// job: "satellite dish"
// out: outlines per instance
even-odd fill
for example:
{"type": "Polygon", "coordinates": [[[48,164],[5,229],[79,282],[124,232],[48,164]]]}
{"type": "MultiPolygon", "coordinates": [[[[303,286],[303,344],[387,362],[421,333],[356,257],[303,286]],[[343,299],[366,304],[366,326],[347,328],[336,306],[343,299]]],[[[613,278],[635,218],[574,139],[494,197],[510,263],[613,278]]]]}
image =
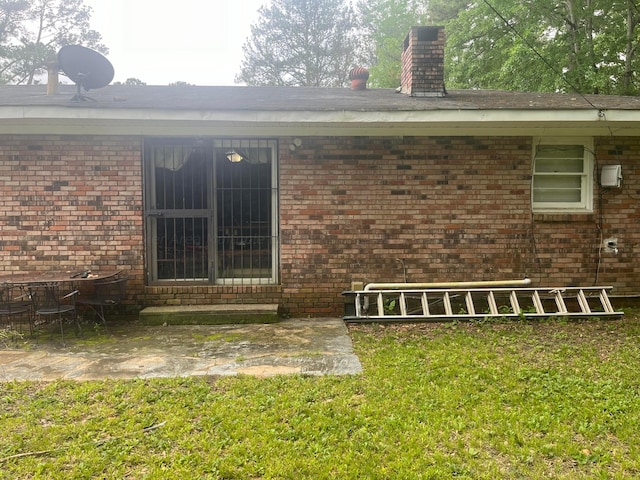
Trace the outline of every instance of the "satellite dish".
{"type": "Polygon", "coordinates": [[[78,45],[68,45],[60,49],[58,53],[58,64],[63,73],[75,83],[77,87],[77,93],[72,100],[77,101],[83,101],[89,98],[82,95],[81,90],[87,91],[91,89],[101,88],[108,85],[114,78],[114,69],[111,63],[100,53],[91,49],[78,45]]]}

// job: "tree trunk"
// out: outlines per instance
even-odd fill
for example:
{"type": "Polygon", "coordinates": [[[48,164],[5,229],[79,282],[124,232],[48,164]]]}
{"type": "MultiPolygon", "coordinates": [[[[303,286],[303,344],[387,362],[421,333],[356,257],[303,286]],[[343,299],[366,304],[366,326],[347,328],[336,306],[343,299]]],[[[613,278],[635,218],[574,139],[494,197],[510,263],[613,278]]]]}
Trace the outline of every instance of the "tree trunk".
{"type": "Polygon", "coordinates": [[[625,51],[624,70],[622,82],[622,93],[625,95],[633,94],[633,72],[634,74],[633,66],[637,44],[638,43],[634,43],[635,37],[635,29],[638,24],[639,18],[636,14],[637,8],[634,0],[627,0],[627,17],[626,40],[625,51]]]}

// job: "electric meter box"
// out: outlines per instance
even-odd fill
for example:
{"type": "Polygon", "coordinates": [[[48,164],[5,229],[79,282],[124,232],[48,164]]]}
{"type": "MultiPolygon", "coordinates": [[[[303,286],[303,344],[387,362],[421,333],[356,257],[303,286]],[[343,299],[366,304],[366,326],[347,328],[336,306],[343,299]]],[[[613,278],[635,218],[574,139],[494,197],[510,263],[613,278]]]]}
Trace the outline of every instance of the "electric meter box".
{"type": "Polygon", "coordinates": [[[613,187],[620,188],[622,180],[621,165],[608,165],[602,167],[601,176],[601,183],[600,181],[602,187],[613,187]]]}

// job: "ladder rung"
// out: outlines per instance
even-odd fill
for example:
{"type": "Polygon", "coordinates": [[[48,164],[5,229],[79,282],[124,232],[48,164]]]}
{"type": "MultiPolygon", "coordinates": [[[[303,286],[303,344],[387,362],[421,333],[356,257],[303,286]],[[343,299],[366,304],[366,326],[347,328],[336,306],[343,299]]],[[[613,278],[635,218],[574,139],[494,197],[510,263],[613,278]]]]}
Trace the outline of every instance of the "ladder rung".
{"type": "Polygon", "coordinates": [[[465,295],[465,300],[467,311],[469,315],[475,315],[476,313],[471,292],[467,292],[466,297],[465,295]]]}
{"type": "Polygon", "coordinates": [[[583,313],[591,313],[591,310],[583,290],[579,290],[577,294],[577,299],[583,313]]]}
{"type": "Polygon", "coordinates": [[[521,311],[520,305],[519,304],[515,290],[510,291],[510,301],[513,313],[517,315],[519,315],[521,311]]]}
{"type": "Polygon", "coordinates": [[[361,298],[361,294],[359,292],[355,297],[355,309],[356,315],[360,316],[361,315],[363,314],[361,298]]]}
{"type": "Polygon", "coordinates": [[[539,314],[544,314],[545,312],[543,305],[538,292],[539,291],[535,290],[534,291],[532,295],[532,300],[534,305],[536,309],[536,313],[539,314]]]}
{"type": "Polygon", "coordinates": [[[601,289],[599,295],[600,300],[602,305],[605,312],[610,313],[614,313],[614,310],[611,304],[605,289],[601,289]]]}
{"type": "Polygon", "coordinates": [[[383,295],[384,294],[380,293],[377,296],[377,302],[378,316],[384,316],[384,302],[383,295]]]}
{"type": "Polygon", "coordinates": [[[421,301],[423,313],[424,316],[429,316],[430,314],[427,293],[423,292],[421,296],[421,301]]]}
{"type": "Polygon", "coordinates": [[[407,316],[407,312],[406,297],[404,292],[401,292],[400,295],[399,299],[400,305],[400,312],[402,316],[407,316]]]}
{"type": "Polygon", "coordinates": [[[488,301],[490,312],[494,316],[499,314],[499,312],[493,291],[489,291],[487,299],[488,301]]]}
{"type": "Polygon", "coordinates": [[[559,289],[554,289],[556,290],[551,290],[550,293],[554,295],[554,299],[558,310],[558,313],[568,313],[566,305],[562,296],[563,290],[559,289]]]}
{"type": "Polygon", "coordinates": [[[443,298],[443,302],[445,310],[446,315],[450,316],[453,315],[452,310],[451,302],[450,299],[449,292],[444,292],[443,298]]]}

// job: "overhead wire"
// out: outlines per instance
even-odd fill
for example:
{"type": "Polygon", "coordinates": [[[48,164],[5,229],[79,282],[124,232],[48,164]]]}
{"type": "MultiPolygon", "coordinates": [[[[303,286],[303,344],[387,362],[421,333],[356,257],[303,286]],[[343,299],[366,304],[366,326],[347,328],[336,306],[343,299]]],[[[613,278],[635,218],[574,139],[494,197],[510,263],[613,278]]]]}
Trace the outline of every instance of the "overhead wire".
{"type": "MultiPolygon", "coordinates": [[[[486,6],[491,9],[504,24],[556,75],[598,113],[598,117],[606,120],[606,115],[603,109],[597,106],[592,102],[571,82],[566,77],[562,72],[542,55],[514,26],[514,25],[491,4],[489,0],[483,0],[486,6]]],[[[598,234],[598,244],[596,267],[594,282],[598,284],[602,259],[603,226],[604,218],[602,189],[598,190],[598,215],[596,223],[596,227],[598,234]]],[[[534,250],[534,255],[540,275],[541,271],[540,260],[538,256],[537,245],[535,237],[535,224],[532,213],[531,218],[532,241],[534,250]]],[[[594,172],[597,176],[598,168],[598,159],[595,151],[591,151],[594,161],[594,172]]],[[[613,138],[613,130],[607,125],[610,137],[613,138]]],[[[631,0],[634,8],[638,11],[638,6],[634,0],[631,0]]]]}
{"type": "Polygon", "coordinates": [[[488,0],[482,0],[500,19],[536,56],[554,73],[576,93],[582,97],[589,105],[599,112],[599,115],[603,115],[602,109],[593,104],[577,87],[568,80],[564,74],[541,54],[530,41],[525,38],[512,24],[509,20],[502,15],[488,0]]]}

